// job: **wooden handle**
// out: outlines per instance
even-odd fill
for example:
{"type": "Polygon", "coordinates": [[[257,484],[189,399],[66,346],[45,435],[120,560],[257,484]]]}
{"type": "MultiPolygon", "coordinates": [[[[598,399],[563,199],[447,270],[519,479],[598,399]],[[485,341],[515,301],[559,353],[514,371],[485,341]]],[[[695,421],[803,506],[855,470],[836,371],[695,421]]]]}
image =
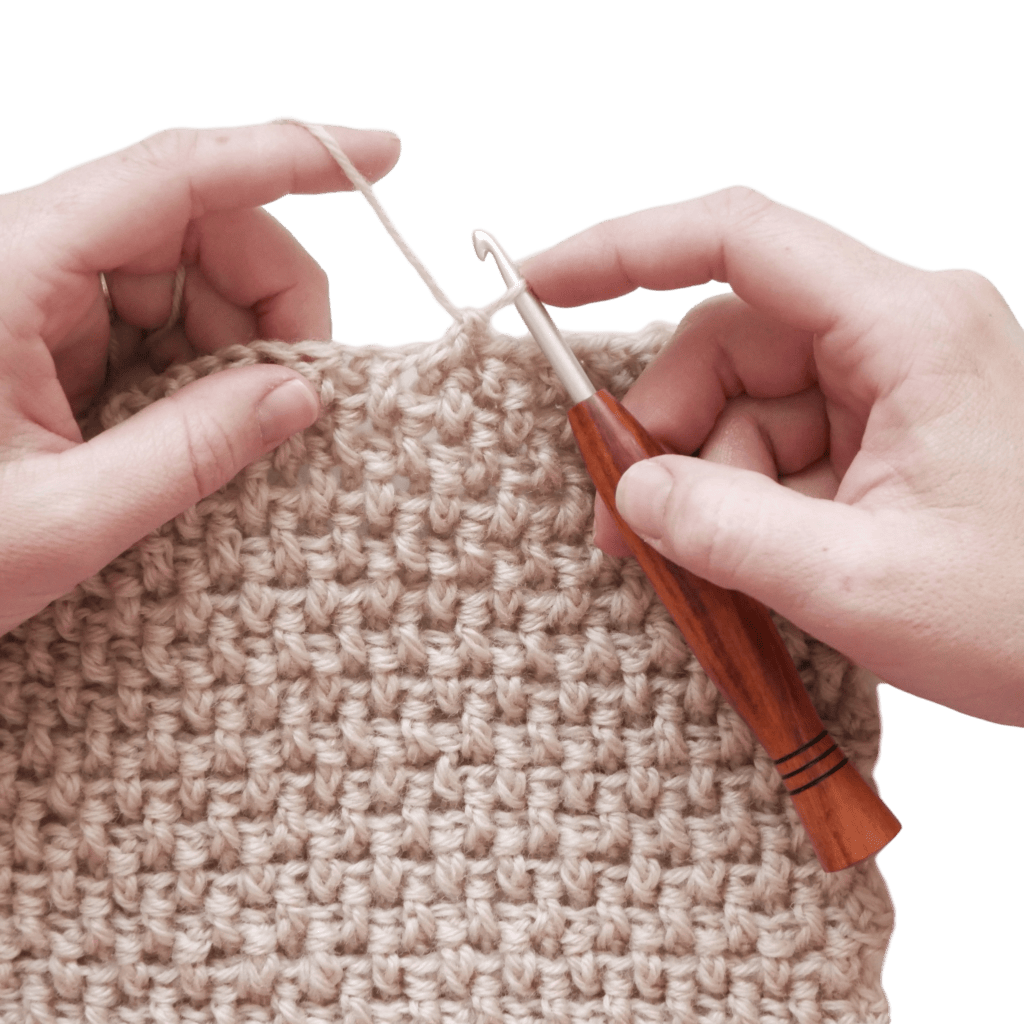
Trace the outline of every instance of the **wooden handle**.
{"type": "Polygon", "coordinates": [[[665,453],[663,449],[607,391],[601,391],[570,409],[568,417],[590,475],[624,537],[706,673],[749,726],[775,762],[825,871],[847,868],[884,847],[901,829],[898,821],[826,732],[766,607],[742,593],[722,589],[667,561],[628,527],[615,508],[615,492],[622,473],[635,462],[665,453]]]}

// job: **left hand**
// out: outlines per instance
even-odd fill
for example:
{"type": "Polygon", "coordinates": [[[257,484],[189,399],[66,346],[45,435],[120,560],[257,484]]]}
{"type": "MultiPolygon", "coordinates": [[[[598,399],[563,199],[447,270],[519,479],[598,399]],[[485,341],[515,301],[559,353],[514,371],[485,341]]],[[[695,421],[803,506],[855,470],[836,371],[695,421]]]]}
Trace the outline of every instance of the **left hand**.
{"type": "MultiPolygon", "coordinates": [[[[267,125],[240,129],[167,132],[25,191],[0,197],[0,636],[87,577],[138,539],[221,486],[245,465],[316,419],[318,398],[297,373],[269,364],[235,369],[199,380],[85,444],[74,416],[88,406],[105,380],[111,327],[98,273],[107,278],[121,342],[136,342],[168,320],[175,270],[186,266],[183,327],[164,340],[161,365],[181,354],[209,351],[259,337],[286,340],[330,338],[331,326],[326,275],[295,239],[260,206],[289,193],[327,192],[351,187],[322,145],[297,125],[267,125]]],[[[389,133],[330,129],[357,166],[370,180],[383,176],[398,159],[399,141],[389,133]]]]}

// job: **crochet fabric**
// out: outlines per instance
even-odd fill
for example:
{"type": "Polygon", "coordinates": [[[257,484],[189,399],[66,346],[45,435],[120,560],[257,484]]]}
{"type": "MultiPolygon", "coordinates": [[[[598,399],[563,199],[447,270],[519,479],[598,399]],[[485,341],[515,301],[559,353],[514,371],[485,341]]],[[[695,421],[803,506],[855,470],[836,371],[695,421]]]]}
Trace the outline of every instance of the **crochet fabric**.
{"type": "MultiPolygon", "coordinates": [[[[889,1019],[879,974],[893,918],[887,892],[873,862],[832,875],[822,873],[770,760],[696,664],[635,563],[607,558],[591,546],[592,490],[565,419],[565,395],[531,342],[501,338],[470,317],[455,336],[432,346],[392,351],[266,342],[201,358],[108,401],[101,418],[107,427],[204,373],[261,360],[294,366],[321,389],[321,419],[0,642],[0,1020],[47,1022],[424,1022],[874,1024],[889,1019]]],[[[833,651],[781,623],[785,638],[827,726],[865,775],[876,758],[879,727],[874,684],[833,651]]],[[[657,325],[636,336],[573,339],[595,382],[621,394],[671,332],[657,325]]]]}

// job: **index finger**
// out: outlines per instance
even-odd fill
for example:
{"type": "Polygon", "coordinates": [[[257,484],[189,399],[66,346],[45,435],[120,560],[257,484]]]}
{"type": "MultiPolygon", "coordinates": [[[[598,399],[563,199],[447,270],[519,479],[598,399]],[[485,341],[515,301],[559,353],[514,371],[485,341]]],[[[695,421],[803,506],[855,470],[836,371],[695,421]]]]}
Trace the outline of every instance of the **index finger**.
{"type": "MultiPolygon", "coordinates": [[[[295,124],[269,124],[249,127],[205,130],[178,129],[161,133],[119,152],[66,172],[35,189],[33,237],[59,256],[65,271],[81,274],[117,268],[134,273],[154,273],[173,269],[187,223],[206,213],[261,206],[287,194],[320,193],[353,187],[323,145],[295,124]]],[[[372,181],[382,176],[396,163],[401,148],[397,137],[386,132],[330,128],[331,132],[362,174],[372,181]]]]}
{"type": "Polygon", "coordinates": [[[801,330],[822,334],[865,313],[865,289],[882,296],[891,292],[891,274],[899,265],[824,223],[776,203],[750,189],[732,188],[690,201],[644,211],[599,224],[522,263],[522,273],[539,299],[556,306],[573,306],[613,298],[639,288],[666,291],[716,280],[729,283],[735,293],[755,308],[801,330]]]}

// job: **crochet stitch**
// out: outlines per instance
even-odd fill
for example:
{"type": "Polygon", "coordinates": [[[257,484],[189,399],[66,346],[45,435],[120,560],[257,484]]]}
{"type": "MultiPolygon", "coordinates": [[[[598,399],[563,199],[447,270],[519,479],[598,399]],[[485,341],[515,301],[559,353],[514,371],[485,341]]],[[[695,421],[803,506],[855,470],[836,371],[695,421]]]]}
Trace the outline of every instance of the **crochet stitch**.
{"type": "MultiPolygon", "coordinates": [[[[893,918],[887,892],[873,861],[830,876],[821,871],[771,761],[701,671],[635,563],[607,558],[590,543],[593,493],[565,419],[562,390],[532,343],[499,337],[471,314],[439,345],[394,350],[350,349],[327,343],[259,343],[202,357],[108,400],[100,415],[106,428],[203,374],[259,360],[299,370],[320,389],[320,420],[0,641],[0,1019],[37,1022],[422,1022],[878,1024],[889,1019],[879,973],[893,918]]],[[[833,651],[780,622],[785,640],[829,729],[867,778],[877,753],[879,727],[874,682],[833,651]]],[[[594,382],[620,396],[671,332],[658,324],[635,336],[572,339],[594,382]]]]}

